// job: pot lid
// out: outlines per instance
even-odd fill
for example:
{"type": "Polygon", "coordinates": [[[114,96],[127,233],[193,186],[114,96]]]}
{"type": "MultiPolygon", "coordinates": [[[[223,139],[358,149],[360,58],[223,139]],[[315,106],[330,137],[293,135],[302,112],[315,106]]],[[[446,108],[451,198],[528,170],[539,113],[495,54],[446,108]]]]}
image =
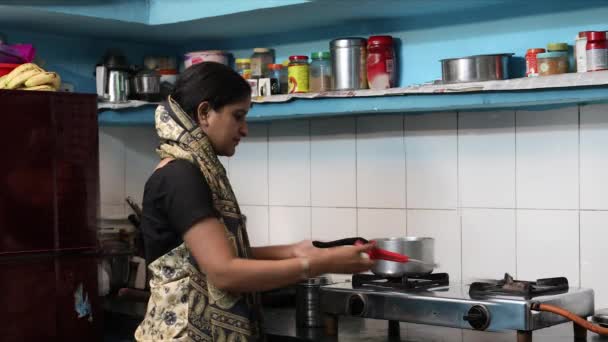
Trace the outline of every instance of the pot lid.
{"type": "Polygon", "coordinates": [[[341,38],[335,39],[330,42],[330,47],[334,48],[339,47],[344,47],[359,46],[366,45],[366,41],[367,42],[365,38],[357,37],[348,37],[344,38],[341,38]]]}
{"type": "Polygon", "coordinates": [[[495,57],[501,56],[505,56],[510,57],[514,55],[514,53],[498,53],[494,54],[484,54],[468,56],[452,58],[441,59],[440,61],[445,61],[462,59],[466,59],[479,57],[492,56],[497,56],[495,57]]]}
{"type": "Polygon", "coordinates": [[[154,70],[142,69],[144,70],[139,71],[136,76],[139,77],[155,77],[160,76],[160,74],[154,70]]]}

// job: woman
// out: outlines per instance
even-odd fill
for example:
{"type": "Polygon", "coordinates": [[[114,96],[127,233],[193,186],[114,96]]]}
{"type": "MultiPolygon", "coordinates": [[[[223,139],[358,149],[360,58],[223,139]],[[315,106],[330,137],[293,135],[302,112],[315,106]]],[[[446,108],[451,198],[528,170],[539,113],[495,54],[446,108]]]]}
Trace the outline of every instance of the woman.
{"type": "Polygon", "coordinates": [[[160,140],[159,154],[162,160],[147,182],[144,190],[142,227],[148,264],[151,272],[151,294],[145,319],[138,328],[135,336],[138,341],[263,341],[259,297],[256,292],[280,287],[325,273],[355,273],[369,270],[374,262],[362,257],[371,245],[325,249],[314,248],[309,240],[292,245],[251,248],[241,213],[225,171],[217,156],[232,156],[241,138],[247,135],[246,115],[251,106],[250,89],[249,84],[230,68],[221,64],[209,62],[190,67],[181,76],[172,95],[157,108],[155,115],[156,127],[160,140]]]}

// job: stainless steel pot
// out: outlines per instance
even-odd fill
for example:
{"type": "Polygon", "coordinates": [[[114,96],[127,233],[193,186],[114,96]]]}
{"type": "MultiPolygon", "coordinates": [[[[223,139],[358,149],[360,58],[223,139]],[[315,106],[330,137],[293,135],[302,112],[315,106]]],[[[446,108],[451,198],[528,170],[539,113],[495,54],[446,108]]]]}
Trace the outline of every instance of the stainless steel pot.
{"type": "Polygon", "coordinates": [[[477,55],[459,58],[441,59],[442,67],[442,77],[443,83],[479,82],[481,81],[502,80],[509,78],[509,61],[513,53],[503,53],[497,54],[477,55]]]}
{"type": "Polygon", "coordinates": [[[375,239],[376,247],[382,249],[406,255],[411,258],[423,261],[424,263],[413,262],[401,263],[383,260],[377,260],[371,270],[375,274],[384,277],[400,277],[404,275],[419,275],[431,273],[435,264],[434,255],[434,239],[427,237],[403,237],[399,238],[395,238],[375,239]]]}
{"type": "Polygon", "coordinates": [[[137,97],[143,100],[153,101],[158,99],[160,96],[160,74],[154,71],[142,71],[137,74],[133,79],[134,85],[134,90],[137,97]]]}

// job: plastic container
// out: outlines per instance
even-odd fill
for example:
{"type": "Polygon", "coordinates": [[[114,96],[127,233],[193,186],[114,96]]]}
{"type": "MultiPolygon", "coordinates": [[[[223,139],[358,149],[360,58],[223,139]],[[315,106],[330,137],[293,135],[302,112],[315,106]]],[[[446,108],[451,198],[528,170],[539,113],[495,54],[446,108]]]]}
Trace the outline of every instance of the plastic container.
{"type": "Polygon", "coordinates": [[[309,73],[309,92],[322,92],[331,90],[331,86],[332,80],[331,71],[330,52],[315,52],[310,55],[312,60],[310,64],[309,73]]]}
{"type": "Polygon", "coordinates": [[[288,93],[307,93],[309,90],[309,72],[308,57],[300,55],[295,55],[289,57],[290,62],[288,68],[288,76],[289,88],[288,93]]]}
{"type": "Polygon", "coordinates": [[[393,45],[393,38],[390,36],[372,36],[368,39],[367,46],[367,76],[368,84],[370,89],[386,89],[395,87],[396,75],[396,62],[395,53],[393,45]]]}
{"type": "Polygon", "coordinates": [[[251,71],[252,69],[251,78],[258,78],[267,77],[268,73],[268,69],[267,66],[274,63],[274,56],[271,49],[267,48],[254,48],[254,52],[251,57],[251,71]]]}
{"type": "Polygon", "coordinates": [[[526,76],[529,77],[533,77],[538,76],[538,68],[537,55],[540,53],[544,53],[547,51],[543,48],[530,48],[532,49],[528,49],[525,57],[526,61],[526,76]]]}
{"type": "Polygon", "coordinates": [[[235,60],[236,71],[245,79],[250,79],[251,77],[251,59],[247,58],[239,58],[235,60]]]}
{"type": "Polygon", "coordinates": [[[272,79],[276,80],[276,83],[272,82],[271,85],[272,85],[271,94],[279,94],[284,93],[283,89],[287,89],[287,76],[283,76],[283,74],[286,74],[286,70],[284,69],[282,64],[273,64],[268,64],[269,76],[268,76],[272,81],[272,79]],[[285,84],[282,84],[280,80],[285,79],[285,84]]]}
{"type": "Polygon", "coordinates": [[[16,64],[0,63],[0,76],[3,76],[9,73],[14,69],[20,65],[21,64],[16,64]]]}
{"type": "Polygon", "coordinates": [[[579,73],[587,71],[587,66],[586,49],[587,39],[586,35],[587,31],[582,31],[578,33],[578,34],[575,40],[575,47],[574,49],[576,65],[576,71],[579,73]]]}
{"type": "Polygon", "coordinates": [[[537,54],[537,58],[539,69],[539,76],[545,76],[566,73],[568,72],[568,54],[565,52],[547,52],[537,54]]]}
{"type": "Polygon", "coordinates": [[[595,71],[604,70],[608,69],[608,45],[606,41],[606,32],[602,31],[589,31],[586,33],[587,37],[586,49],[587,65],[587,71],[595,71]]]}
{"type": "Polygon", "coordinates": [[[189,68],[191,66],[203,62],[208,62],[208,61],[221,63],[228,66],[228,53],[220,50],[208,50],[206,51],[202,51],[190,52],[185,54],[185,58],[184,63],[185,68],[189,68]]]}

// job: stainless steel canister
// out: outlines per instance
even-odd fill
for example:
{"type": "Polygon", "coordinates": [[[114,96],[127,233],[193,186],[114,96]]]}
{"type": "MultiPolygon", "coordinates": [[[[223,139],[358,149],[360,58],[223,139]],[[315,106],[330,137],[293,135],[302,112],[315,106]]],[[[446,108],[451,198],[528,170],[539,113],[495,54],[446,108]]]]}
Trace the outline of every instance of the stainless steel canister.
{"type": "Polygon", "coordinates": [[[320,287],[329,284],[329,278],[324,276],[318,276],[320,277],[311,278],[299,283],[296,288],[296,323],[298,327],[323,327],[323,320],[320,308],[320,287]]]}
{"type": "Polygon", "coordinates": [[[125,102],[128,100],[129,92],[129,76],[128,72],[119,70],[109,70],[109,77],[108,85],[109,101],[112,102],[125,102]]]}
{"type": "Polygon", "coordinates": [[[343,90],[368,89],[367,81],[366,58],[366,39],[357,37],[351,37],[336,39],[330,42],[331,62],[332,62],[333,90],[343,90]]]}

